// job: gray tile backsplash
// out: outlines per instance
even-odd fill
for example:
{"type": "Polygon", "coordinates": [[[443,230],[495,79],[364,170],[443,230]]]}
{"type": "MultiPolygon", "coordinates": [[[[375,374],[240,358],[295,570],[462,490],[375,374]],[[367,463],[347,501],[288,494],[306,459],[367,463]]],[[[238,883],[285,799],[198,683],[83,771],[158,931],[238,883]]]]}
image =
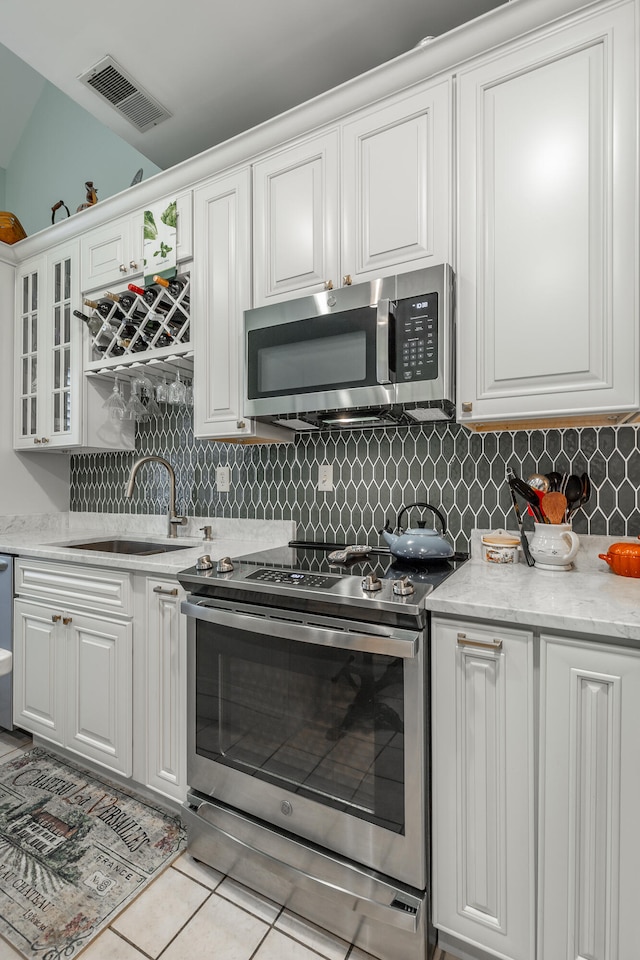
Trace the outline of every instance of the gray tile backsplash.
{"type": "Polygon", "coordinates": [[[194,440],[190,414],[169,408],[166,416],[137,426],[137,453],[76,455],[71,458],[71,510],[114,513],[161,513],[166,510],[168,494],[167,472],[154,463],[144,466],[138,474],[135,496],[129,501],[124,497],[130,467],[138,455],[159,454],[176,467],[178,510],[189,515],[276,520],[294,519],[300,538],[376,543],[387,516],[393,523],[402,506],[425,500],[443,511],[456,549],[467,549],[472,528],[515,527],[505,472],[507,464],[524,478],[535,472],[589,472],[593,487],[592,499],[574,518],[574,529],[579,533],[634,536],[640,532],[640,455],[638,426],[609,427],[472,434],[455,423],[318,435],[300,435],[293,444],[228,444],[194,440]],[[316,490],[318,469],[322,463],[333,463],[334,491],[325,493],[316,490]],[[231,492],[218,494],[215,487],[215,466],[228,464],[231,469],[231,492]]]}

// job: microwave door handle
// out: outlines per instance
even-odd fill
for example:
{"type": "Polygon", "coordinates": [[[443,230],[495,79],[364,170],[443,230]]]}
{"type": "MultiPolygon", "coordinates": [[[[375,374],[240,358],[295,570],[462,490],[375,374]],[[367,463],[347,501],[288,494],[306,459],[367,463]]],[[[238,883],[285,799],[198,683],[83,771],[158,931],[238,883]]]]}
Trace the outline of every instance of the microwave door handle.
{"type": "Polygon", "coordinates": [[[376,328],[376,378],[378,383],[383,384],[391,384],[390,367],[389,340],[390,330],[390,299],[380,299],[377,305],[376,328]]]}
{"type": "Polygon", "coordinates": [[[419,645],[419,635],[410,634],[410,638],[394,636],[392,631],[385,635],[361,634],[349,631],[331,630],[323,627],[297,622],[293,623],[275,618],[228,611],[183,600],[181,611],[189,617],[253,633],[264,634],[270,629],[278,638],[300,642],[332,647],[344,650],[374,653],[400,658],[410,659],[417,656],[419,645]]]}

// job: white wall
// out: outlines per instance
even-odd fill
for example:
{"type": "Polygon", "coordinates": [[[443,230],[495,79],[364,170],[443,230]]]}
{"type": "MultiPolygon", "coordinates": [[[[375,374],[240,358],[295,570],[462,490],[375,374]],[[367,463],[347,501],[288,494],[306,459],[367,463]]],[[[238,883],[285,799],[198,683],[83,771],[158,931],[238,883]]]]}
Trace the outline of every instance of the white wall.
{"type": "Polygon", "coordinates": [[[0,259],[0,322],[4,335],[3,348],[0,352],[0,516],[66,512],[69,508],[69,456],[62,454],[36,454],[18,455],[13,450],[13,349],[15,268],[0,259]]]}
{"type": "Polygon", "coordinates": [[[119,137],[50,83],[46,84],[6,168],[5,187],[5,201],[9,208],[19,219],[29,237],[51,224],[51,206],[63,199],[72,214],[86,200],[85,181],[93,181],[97,189],[99,200],[120,192],[128,187],[138,169],[143,168],[143,180],[160,172],[160,168],[119,137]]]}

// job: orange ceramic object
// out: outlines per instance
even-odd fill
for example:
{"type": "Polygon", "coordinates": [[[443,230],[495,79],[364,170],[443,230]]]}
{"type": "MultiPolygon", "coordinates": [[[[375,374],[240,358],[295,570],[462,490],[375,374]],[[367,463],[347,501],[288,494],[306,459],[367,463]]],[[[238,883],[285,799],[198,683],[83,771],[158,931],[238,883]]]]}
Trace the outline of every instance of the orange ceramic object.
{"type": "Polygon", "coordinates": [[[607,554],[599,554],[599,558],[608,563],[614,573],[623,576],[636,578],[640,578],[640,544],[618,542],[610,546],[607,554]]]}

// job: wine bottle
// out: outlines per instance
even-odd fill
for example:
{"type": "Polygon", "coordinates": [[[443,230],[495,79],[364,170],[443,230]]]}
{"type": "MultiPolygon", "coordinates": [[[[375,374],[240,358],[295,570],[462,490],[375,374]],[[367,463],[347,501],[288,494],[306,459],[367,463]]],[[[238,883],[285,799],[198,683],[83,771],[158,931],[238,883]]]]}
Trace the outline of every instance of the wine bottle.
{"type": "Polygon", "coordinates": [[[96,310],[103,318],[111,321],[116,320],[121,321],[124,317],[122,311],[114,304],[111,299],[103,298],[98,301],[84,299],[84,305],[96,310]]]}
{"type": "Polygon", "coordinates": [[[80,311],[74,309],[73,315],[86,323],[93,337],[95,337],[103,330],[107,329],[104,320],[100,317],[95,315],[89,316],[86,315],[80,311]]]}
{"type": "Polygon", "coordinates": [[[132,293],[124,293],[119,295],[111,292],[107,292],[106,297],[118,304],[124,313],[129,315],[129,319],[133,320],[137,319],[141,320],[145,319],[147,315],[145,311],[138,309],[132,309],[136,302],[137,296],[132,293]]]}
{"type": "Polygon", "coordinates": [[[128,289],[142,297],[153,312],[161,315],[170,332],[180,330],[187,319],[186,314],[172,302],[162,296],[162,291],[151,286],[144,289],[134,284],[128,284],[128,289]]]}
{"type": "MultiPolygon", "coordinates": [[[[176,277],[169,281],[159,275],[155,275],[153,278],[154,283],[168,290],[172,297],[177,300],[186,286],[186,282],[177,277],[176,277]]],[[[180,302],[186,306],[188,306],[190,302],[189,296],[185,294],[182,298],[180,302]]]]}

